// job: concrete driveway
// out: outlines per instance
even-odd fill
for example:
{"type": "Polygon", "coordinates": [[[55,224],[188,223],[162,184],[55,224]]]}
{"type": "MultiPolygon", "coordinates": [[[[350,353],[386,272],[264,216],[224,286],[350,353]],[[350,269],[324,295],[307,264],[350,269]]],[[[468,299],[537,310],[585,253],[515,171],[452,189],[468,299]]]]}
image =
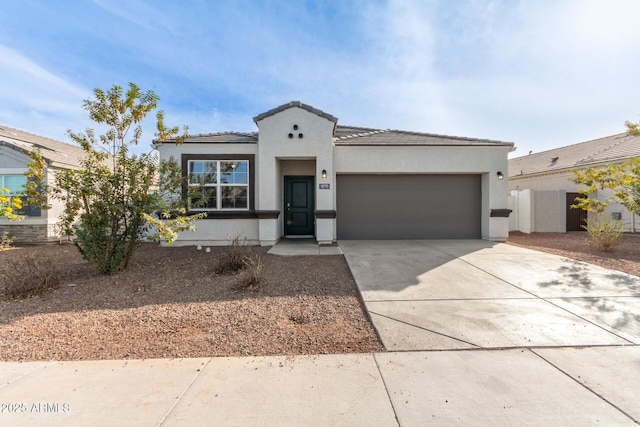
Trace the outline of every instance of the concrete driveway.
{"type": "Polygon", "coordinates": [[[367,309],[384,345],[389,351],[452,350],[458,349],[624,345],[640,344],[640,278],[561,257],[510,245],[479,240],[410,240],[406,241],[343,241],[339,243],[363,297],[367,309]]]}
{"type": "Polygon", "coordinates": [[[561,257],[509,245],[477,240],[415,240],[411,241],[339,241],[375,327],[389,353],[374,355],[391,399],[399,426],[432,423],[440,425],[630,425],[640,424],[640,305],[640,278],[561,257]]]}

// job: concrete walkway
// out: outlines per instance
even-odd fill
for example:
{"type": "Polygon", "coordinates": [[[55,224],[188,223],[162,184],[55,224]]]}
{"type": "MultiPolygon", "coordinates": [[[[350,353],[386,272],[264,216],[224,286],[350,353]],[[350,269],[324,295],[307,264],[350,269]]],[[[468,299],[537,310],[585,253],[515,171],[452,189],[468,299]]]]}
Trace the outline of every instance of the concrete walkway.
{"type": "Polygon", "coordinates": [[[220,425],[229,426],[314,426],[533,425],[555,426],[592,425],[636,425],[640,419],[640,353],[639,278],[532,251],[480,241],[408,242],[340,242],[384,343],[397,350],[386,353],[283,357],[216,358],[169,360],[0,363],[0,425],[15,426],[121,425],[144,426],[220,425]]]}
{"type": "Polygon", "coordinates": [[[270,254],[284,256],[330,255],[341,255],[342,252],[338,245],[333,246],[329,245],[318,245],[315,239],[282,239],[267,252],[270,254]]]}

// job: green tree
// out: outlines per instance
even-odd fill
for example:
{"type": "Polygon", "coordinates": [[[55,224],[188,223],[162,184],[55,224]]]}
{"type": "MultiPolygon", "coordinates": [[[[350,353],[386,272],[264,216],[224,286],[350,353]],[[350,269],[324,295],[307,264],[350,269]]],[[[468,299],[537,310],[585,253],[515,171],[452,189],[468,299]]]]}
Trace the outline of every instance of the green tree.
{"type": "MultiPolygon", "coordinates": [[[[607,201],[599,200],[595,197],[596,191],[608,189],[613,191],[613,199],[624,206],[631,212],[640,215],[640,157],[634,157],[625,162],[580,170],[574,169],[572,181],[586,187],[578,190],[581,196],[576,199],[576,204],[570,207],[577,208],[593,212],[603,212],[608,206],[607,201]]],[[[626,122],[627,134],[631,136],[640,136],[640,125],[636,123],[626,122]]]]}
{"type": "Polygon", "coordinates": [[[640,136],[640,122],[638,123],[633,122],[629,121],[625,121],[625,125],[627,128],[627,134],[631,136],[640,136]]]}
{"type": "MultiPolygon", "coordinates": [[[[94,99],[85,100],[83,106],[93,121],[106,126],[107,132],[97,137],[93,129],[88,128],[84,133],[75,133],[69,130],[68,135],[83,148],[85,155],[78,170],[66,170],[56,173],[55,182],[47,192],[64,202],[62,225],[66,233],[76,235],[75,244],[85,259],[96,265],[101,272],[109,274],[127,267],[130,258],[146,234],[151,232],[154,240],[163,239],[170,243],[174,241],[179,231],[195,229],[193,222],[204,215],[185,216],[185,201],[175,194],[181,194],[182,177],[178,163],[172,158],[167,161],[160,161],[155,153],[131,154],[130,148],[138,144],[142,134],[141,121],[156,108],[159,97],[152,91],[143,92],[137,85],[130,83],[126,91],[116,85],[106,91],[94,89],[94,99]]],[[[164,123],[163,111],[159,111],[156,116],[157,122],[157,138],[162,139],[176,137],[180,132],[178,127],[167,128],[164,123]]],[[[188,132],[185,126],[184,134],[176,139],[180,144],[188,132]]]]}

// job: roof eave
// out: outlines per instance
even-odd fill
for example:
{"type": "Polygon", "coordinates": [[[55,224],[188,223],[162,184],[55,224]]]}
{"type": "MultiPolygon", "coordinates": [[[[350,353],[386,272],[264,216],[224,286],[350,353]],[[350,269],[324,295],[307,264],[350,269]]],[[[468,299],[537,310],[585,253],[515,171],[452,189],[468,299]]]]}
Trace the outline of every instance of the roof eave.
{"type": "Polygon", "coordinates": [[[504,147],[513,146],[513,143],[470,143],[457,142],[439,144],[419,143],[371,143],[352,141],[337,140],[334,141],[335,145],[340,146],[389,146],[393,147],[404,146],[418,146],[441,147],[504,147]]]}
{"type": "Polygon", "coordinates": [[[274,115],[278,113],[295,107],[300,108],[309,112],[315,114],[332,122],[336,124],[338,120],[337,118],[321,110],[315,108],[307,104],[305,104],[299,101],[290,101],[289,103],[283,104],[277,107],[260,114],[254,117],[253,120],[256,124],[260,121],[266,118],[274,115]]]}

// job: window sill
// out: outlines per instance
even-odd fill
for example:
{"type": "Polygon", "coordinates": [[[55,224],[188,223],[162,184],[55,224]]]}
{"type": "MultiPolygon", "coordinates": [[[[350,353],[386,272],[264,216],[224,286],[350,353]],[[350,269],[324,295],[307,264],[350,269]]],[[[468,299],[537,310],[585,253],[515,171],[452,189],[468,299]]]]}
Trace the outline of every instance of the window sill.
{"type": "Polygon", "coordinates": [[[190,214],[206,213],[207,215],[203,220],[210,219],[277,219],[281,212],[277,210],[261,211],[200,211],[194,210],[187,213],[190,214]]]}

